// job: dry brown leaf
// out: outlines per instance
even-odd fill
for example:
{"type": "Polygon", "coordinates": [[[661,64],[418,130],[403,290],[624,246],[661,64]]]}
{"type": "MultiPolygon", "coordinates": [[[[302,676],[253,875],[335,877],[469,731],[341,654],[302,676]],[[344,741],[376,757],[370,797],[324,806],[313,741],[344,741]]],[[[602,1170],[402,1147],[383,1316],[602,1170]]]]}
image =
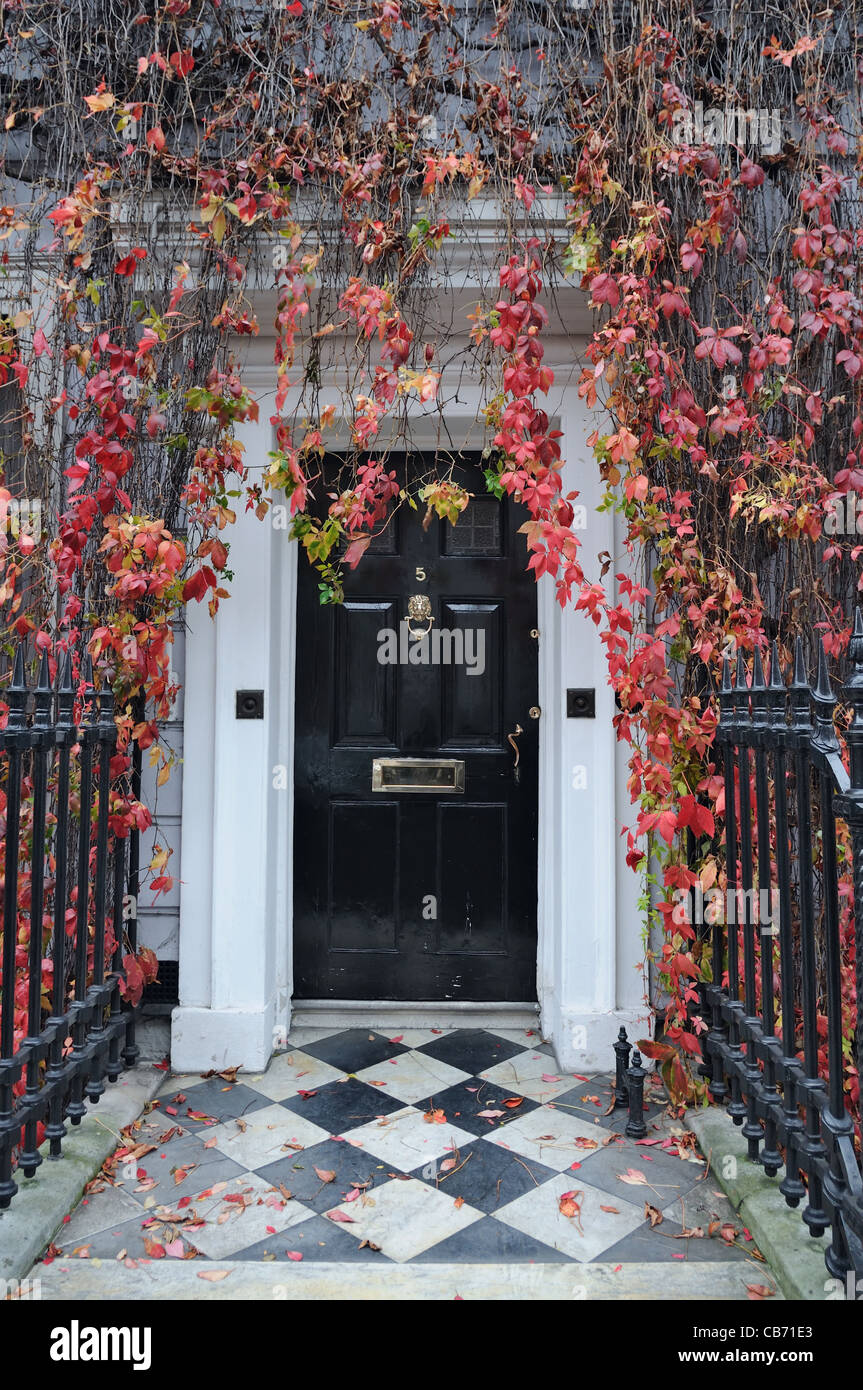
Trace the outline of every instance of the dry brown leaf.
{"type": "Polygon", "coordinates": [[[644,1214],[645,1218],[649,1219],[651,1228],[655,1227],[662,1223],[663,1219],[663,1215],[655,1205],[645,1202],[644,1207],[644,1214]]]}

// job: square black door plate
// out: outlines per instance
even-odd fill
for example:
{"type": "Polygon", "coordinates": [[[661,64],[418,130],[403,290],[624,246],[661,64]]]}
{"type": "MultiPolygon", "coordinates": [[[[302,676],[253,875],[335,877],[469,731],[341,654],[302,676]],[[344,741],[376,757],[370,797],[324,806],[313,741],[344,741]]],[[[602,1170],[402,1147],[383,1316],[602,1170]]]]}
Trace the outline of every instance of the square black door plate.
{"type": "Polygon", "coordinates": [[[240,720],[264,718],[264,690],[237,690],[236,695],[236,718],[240,720]]]}
{"type": "Polygon", "coordinates": [[[584,689],[567,689],[566,696],[566,713],[568,718],[595,718],[595,689],[591,688],[584,689]]]}

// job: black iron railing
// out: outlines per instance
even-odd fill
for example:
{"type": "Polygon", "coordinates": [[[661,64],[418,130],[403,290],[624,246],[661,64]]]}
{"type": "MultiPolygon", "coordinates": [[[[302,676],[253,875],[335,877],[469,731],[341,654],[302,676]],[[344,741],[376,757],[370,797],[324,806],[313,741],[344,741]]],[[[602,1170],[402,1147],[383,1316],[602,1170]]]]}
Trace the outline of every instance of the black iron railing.
{"type": "Polygon", "coordinates": [[[850,1086],[863,1058],[863,934],[840,895],[840,852],[850,839],[855,903],[863,906],[863,620],[858,612],[849,651],[849,672],[842,699],[854,715],[845,735],[850,773],[846,769],[834,719],[836,702],[820,642],[817,684],[811,691],[799,638],[791,684],[787,685],[774,644],[768,682],[757,652],[749,670],[739,654],[734,682],[727,661],[723,672],[718,735],[725,782],[726,909],[712,918],[712,982],[702,988],[710,1029],[703,1037],[706,1076],[713,1099],[724,1104],[747,1140],[749,1157],[773,1177],[785,1168],[779,1188],[791,1208],[805,1202],[801,1217],[813,1236],[832,1234],[824,1259],[831,1275],[843,1279],[852,1270],[863,1276],[863,1191],[859,1147],[859,1105],[849,1101],[850,1086]],[[856,976],[847,987],[856,938],[856,976]],[[851,1037],[854,1058],[842,1052],[851,1037]]]}
{"type": "Polygon", "coordinates": [[[138,1058],[134,1032],[135,1013],[121,1001],[122,957],[136,946],[134,915],[123,923],[131,837],[111,833],[112,758],[118,745],[113,696],[108,684],[94,690],[89,656],[82,662],[82,681],[73,687],[71,660],[64,655],[57,691],[52,688],[49,658],[43,653],[35,691],[26,685],[23,647],[18,647],[10,684],[1,692],[9,708],[7,728],[0,730],[0,788],[5,796],[3,875],[2,988],[0,995],[0,1208],[8,1207],[17,1189],[13,1171],[32,1177],[42,1160],[40,1139],[48,1140],[50,1158],[59,1158],[67,1119],[76,1126],[104,1089],[138,1058]]]}

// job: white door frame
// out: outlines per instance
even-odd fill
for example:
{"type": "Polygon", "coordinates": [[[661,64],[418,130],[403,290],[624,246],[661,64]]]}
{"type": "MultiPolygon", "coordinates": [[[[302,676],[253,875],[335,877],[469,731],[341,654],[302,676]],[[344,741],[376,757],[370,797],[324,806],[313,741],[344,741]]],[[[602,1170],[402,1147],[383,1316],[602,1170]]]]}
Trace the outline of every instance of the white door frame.
{"type": "MultiPolygon", "coordinates": [[[[230,532],[231,594],[213,623],[204,607],[192,605],[188,615],[180,923],[180,1003],[172,1019],[172,1063],[178,1072],[237,1065],[251,1072],[263,1070],[273,1050],[284,1042],[291,1018],[292,936],[293,695],[296,654],[296,586],[298,547],[282,530],[245,512],[230,532]],[[238,689],[264,689],[265,719],[237,722],[234,695],[238,689]]],[[[620,827],[628,816],[624,753],[616,745],[612,724],[614,708],[602,646],[590,619],[556,603],[553,582],[544,578],[538,585],[540,738],[537,986],[543,1035],[553,1041],[560,1066],[574,1070],[609,1069],[613,1063],[611,1045],[622,1022],[634,1037],[644,1036],[648,1018],[638,966],[643,954],[638,909],[639,880],[625,866],[620,827]],[[596,719],[567,719],[566,688],[594,687],[596,719]]],[[[563,432],[564,489],[578,487],[589,517],[581,556],[589,573],[600,551],[614,552],[614,517],[594,510],[602,494],[594,461],[585,441],[593,425],[570,377],[573,367],[570,343],[547,408],[563,432]]],[[[457,406],[447,411],[447,447],[483,445],[480,387],[462,386],[457,406]]],[[[272,441],[264,401],[261,422],[238,430],[252,474],[266,469],[272,441]]],[[[412,424],[412,447],[433,448],[440,437],[437,415],[418,404],[412,424]]],[[[402,1014],[464,1019],[472,1005],[404,1005],[402,1014]]],[[[243,372],[253,390],[272,390],[273,368],[261,366],[243,372]]],[[[472,1006],[499,1027],[517,1016],[512,1006],[472,1006]]]]}

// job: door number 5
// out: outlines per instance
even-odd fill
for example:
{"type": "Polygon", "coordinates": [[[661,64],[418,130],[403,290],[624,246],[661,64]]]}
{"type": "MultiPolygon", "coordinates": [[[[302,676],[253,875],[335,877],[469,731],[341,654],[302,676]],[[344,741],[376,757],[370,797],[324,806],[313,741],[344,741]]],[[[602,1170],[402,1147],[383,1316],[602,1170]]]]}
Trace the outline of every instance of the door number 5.
{"type": "Polygon", "coordinates": [[[417,581],[421,582],[425,582],[427,577],[426,574],[425,569],[421,567],[416,567],[415,574],[417,581]]]}

